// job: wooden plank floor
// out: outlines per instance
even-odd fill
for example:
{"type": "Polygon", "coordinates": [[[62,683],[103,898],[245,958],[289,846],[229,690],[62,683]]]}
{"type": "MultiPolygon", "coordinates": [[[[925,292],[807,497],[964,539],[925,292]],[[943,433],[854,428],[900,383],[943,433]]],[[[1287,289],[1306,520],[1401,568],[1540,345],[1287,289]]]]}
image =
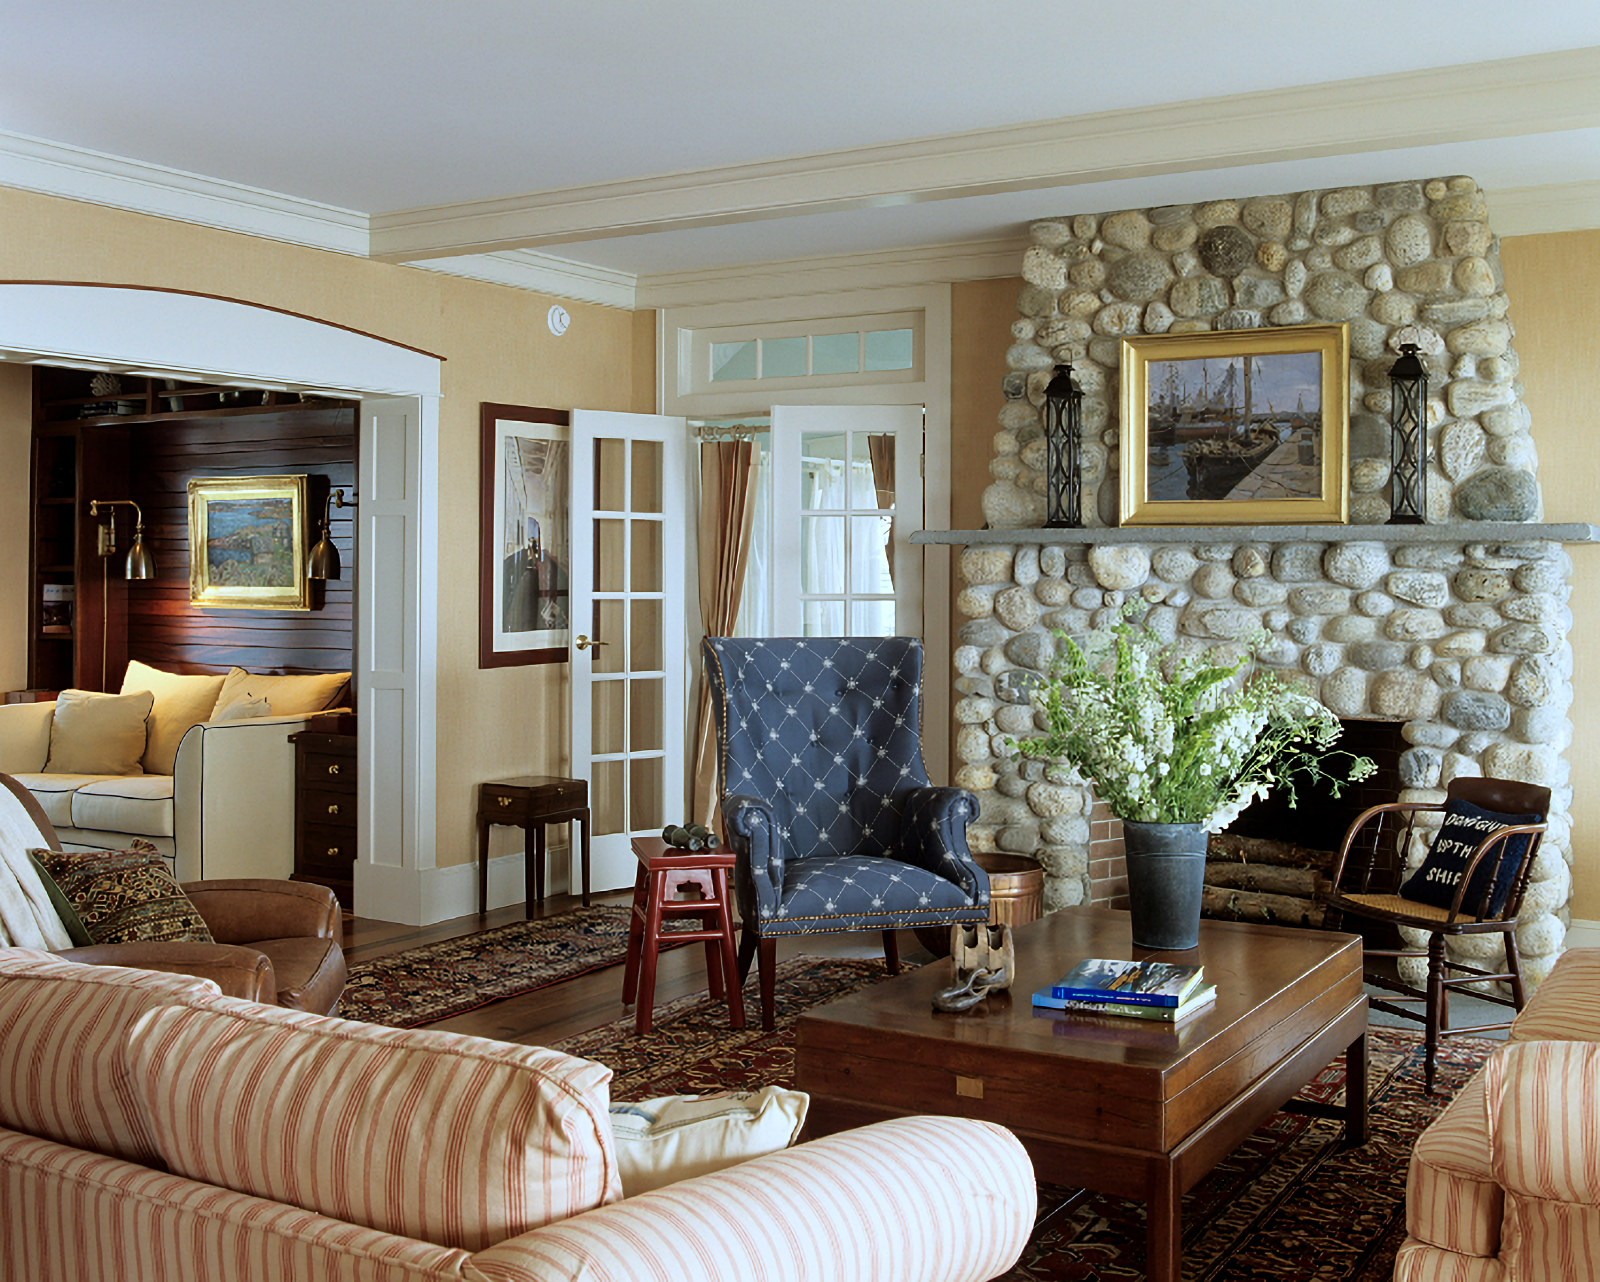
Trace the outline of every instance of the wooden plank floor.
{"type": "MultiPolygon", "coordinates": [[[[633,1008],[621,1003],[622,966],[617,964],[426,1027],[533,1045],[546,1045],[633,1014],[633,1008]]],[[[459,938],[523,919],[523,906],[519,904],[418,928],[359,917],[346,917],[343,943],[348,963],[367,961],[437,942],[459,938]]],[[[704,952],[699,946],[684,946],[659,954],[655,1004],[706,991],[704,952]]],[[[798,955],[882,958],[881,935],[869,932],[806,936],[799,940],[779,940],[779,960],[798,955]]],[[[577,896],[555,895],[531,913],[534,918],[549,918],[581,906],[577,896]]],[[[902,931],[897,939],[902,960],[928,960],[912,932],[902,931]]],[[[753,968],[743,991],[748,1016],[759,1021],[759,992],[753,968]]],[[[629,905],[631,891],[593,895],[593,903],[629,905]]]]}

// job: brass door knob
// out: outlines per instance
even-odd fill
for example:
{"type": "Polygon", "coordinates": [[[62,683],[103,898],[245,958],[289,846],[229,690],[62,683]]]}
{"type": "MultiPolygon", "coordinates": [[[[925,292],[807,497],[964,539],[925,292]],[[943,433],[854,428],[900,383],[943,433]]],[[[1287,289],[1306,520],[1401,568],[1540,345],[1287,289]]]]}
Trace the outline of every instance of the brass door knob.
{"type": "Polygon", "coordinates": [[[582,650],[592,647],[597,647],[607,645],[608,643],[597,639],[591,641],[585,634],[580,634],[577,638],[575,644],[577,649],[582,650]]]}

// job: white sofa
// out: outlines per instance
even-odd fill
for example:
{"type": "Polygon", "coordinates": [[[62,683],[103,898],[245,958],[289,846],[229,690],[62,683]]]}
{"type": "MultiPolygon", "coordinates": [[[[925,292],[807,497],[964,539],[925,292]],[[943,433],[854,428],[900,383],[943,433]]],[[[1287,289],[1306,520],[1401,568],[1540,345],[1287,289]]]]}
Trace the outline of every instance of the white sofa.
{"type": "Polygon", "coordinates": [[[134,837],[150,842],[169,860],[177,881],[225,878],[287,878],[294,869],[294,751],[288,736],[341,709],[315,714],[198,723],[183,734],[172,773],[117,776],[46,773],[55,703],[0,705],[0,773],[11,774],[38,799],[65,849],[126,848],[134,837]]]}

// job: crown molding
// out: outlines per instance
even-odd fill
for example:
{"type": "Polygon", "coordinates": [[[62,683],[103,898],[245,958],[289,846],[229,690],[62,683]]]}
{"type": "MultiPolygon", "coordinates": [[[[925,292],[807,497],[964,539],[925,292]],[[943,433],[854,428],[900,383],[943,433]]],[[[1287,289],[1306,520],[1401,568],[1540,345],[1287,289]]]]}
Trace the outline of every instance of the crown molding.
{"type": "Polygon", "coordinates": [[[632,310],[636,307],[636,279],[632,274],[575,262],[526,250],[512,250],[488,254],[459,256],[411,262],[410,266],[578,301],[632,310]]]}
{"type": "Polygon", "coordinates": [[[38,192],[358,256],[368,256],[370,245],[368,217],[361,213],[121,157],[0,131],[0,185],[38,192]]]}
{"type": "Polygon", "coordinates": [[[1503,237],[1552,233],[1600,228],[1600,180],[1575,183],[1489,190],[1487,194],[1490,211],[1490,222],[1496,235],[1503,237]]]}
{"type": "Polygon", "coordinates": [[[914,286],[1020,275],[1023,255],[1031,242],[1026,235],[891,250],[750,264],[699,271],[642,276],[637,280],[636,305],[641,308],[681,307],[903,286],[914,286]]]}
{"type": "Polygon", "coordinates": [[[1397,148],[1416,147],[1600,126],[1600,48],[1587,48],[1459,66],[1221,97],[737,165],[377,214],[371,220],[373,257],[410,260],[898,204],[1397,148]]]}

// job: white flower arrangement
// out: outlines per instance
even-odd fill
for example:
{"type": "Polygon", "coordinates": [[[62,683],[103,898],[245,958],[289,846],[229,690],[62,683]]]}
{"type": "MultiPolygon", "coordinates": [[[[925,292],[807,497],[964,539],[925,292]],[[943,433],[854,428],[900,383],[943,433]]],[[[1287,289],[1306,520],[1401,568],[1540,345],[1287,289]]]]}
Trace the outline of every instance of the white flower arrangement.
{"type": "Polygon", "coordinates": [[[1246,807],[1281,786],[1293,806],[1295,778],[1322,780],[1336,797],[1345,783],[1367,778],[1376,770],[1370,759],[1330,750],[1342,730],[1336,718],[1313,698],[1272,674],[1254,670],[1253,661],[1266,636],[1247,643],[1243,657],[1231,664],[1216,662],[1212,654],[1181,654],[1125,617],[1108,632],[1094,633],[1080,645],[1062,633],[1052,670],[1034,691],[1034,706],[1045,714],[1048,730],[1042,736],[1010,741],[1025,755],[1050,759],[1074,770],[1121,819],[1153,823],[1199,823],[1207,832],[1223,832],[1246,807]],[[1349,759],[1345,779],[1329,774],[1322,766],[1335,755],[1349,759]]]}

